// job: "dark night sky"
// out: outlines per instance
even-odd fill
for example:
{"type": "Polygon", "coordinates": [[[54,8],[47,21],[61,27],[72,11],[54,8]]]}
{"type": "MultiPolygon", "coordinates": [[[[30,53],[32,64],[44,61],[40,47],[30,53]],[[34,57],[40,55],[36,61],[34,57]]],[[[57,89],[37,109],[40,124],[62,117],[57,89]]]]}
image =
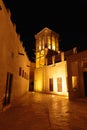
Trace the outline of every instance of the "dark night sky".
{"type": "Polygon", "coordinates": [[[73,47],[77,46],[79,49],[80,50],[87,49],[87,1],[85,0],[53,0],[44,1],[32,0],[33,1],[27,0],[3,0],[5,4],[6,7],[10,9],[12,16],[11,15],[12,20],[16,25],[17,31],[20,35],[25,47],[28,54],[31,60],[32,60],[32,57],[34,57],[35,42],[35,34],[42,30],[45,27],[47,27],[60,34],[60,50],[67,50],[72,48],[73,47]]]}

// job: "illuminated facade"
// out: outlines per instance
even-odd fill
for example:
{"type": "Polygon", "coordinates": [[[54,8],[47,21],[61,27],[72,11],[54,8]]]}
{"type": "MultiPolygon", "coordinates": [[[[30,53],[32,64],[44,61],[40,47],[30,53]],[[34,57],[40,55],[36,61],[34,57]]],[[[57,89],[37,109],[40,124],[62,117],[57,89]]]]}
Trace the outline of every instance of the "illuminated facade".
{"type": "Polygon", "coordinates": [[[71,50],[65,53],[59,51],[59,34],[58,34],[51,30],[47,28],[45,28],[36,35],[35,34],[36,42],[36,66],[35,73],[34,86],[34,90],[37,91],[50,93],[54,93],[62,95],[68,95],[67,78],[67,61],[65,59],[68,53],[70,54],[74,54],[74,51],[71,51],[71,50]]]}
{"type": "Polygon", "coordinates": [[[67,71],[68,75],[68,79],[69,97],[71,100],[79,97],[81,98],[82,96],[82,98],[87,97],[87,50],[83,50],[85,51],[80,52],[75,55],[70,55],[72,56],[67,57],[67,69],[68,67],[67,71]]]}
{"type": "Polygon", "coordinates": [[[47,28],[45,28],[41,31],[36,35],[35,34],[36,42],[36,68],[42,67],[47,64],[47,61],[49,64],[48,58],[46,57],[48,53],[49,53],[54,56],[54,54],[57,54],[59,50],[59,45],[58,47],[59,43],[58,44],[59,40],[58,42],[59,35],[58,34],[47,28]]]}
{"type": "Polygon", "coordinates": [[[23,46],[23,44],[20,40],[20,35],[16,33],[16,26],[11,21],[11,15],[10,11],[5,8],[4,3],[0,0],[0,57],[1,55],[0,62],[0,111],[3,107],[5,108],[11,104],[17,103],[14,101],[16,100],[25,94],[29,89],[29,82],[30,62],[28,57],[23,46]]]}
{"type": "Polygon", "coordinates": [[[63,52],[62,53],[59,49],[59,35],[51,30],[47,28],[45,28],[36,35],[35,34],[36,42],[36,65],[34,81],[34,90],[36,91],[55,94],[62,95],[68,95],[68,96],[70,100],[73,100],[80,97],[87,97],[87,51],[78,51],[78,54],[77,52],[77,48],[75,47],[70,50],[63,52]]]}

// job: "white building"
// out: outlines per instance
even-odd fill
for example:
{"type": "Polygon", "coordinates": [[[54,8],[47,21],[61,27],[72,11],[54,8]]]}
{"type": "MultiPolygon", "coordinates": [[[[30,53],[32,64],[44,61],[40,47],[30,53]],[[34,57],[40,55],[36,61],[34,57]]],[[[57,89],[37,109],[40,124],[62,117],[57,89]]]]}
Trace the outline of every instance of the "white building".
{"type": "Polygon", "coordinates": [[[81,51],[83,52],[79,51],[77,53],[77,48],[75,47],[70,50],[63,52],[62,53],[59,49],[59,34],[56,33],[50,29],[46,28],[45,28],[35,35],[36,41],[36,65],[34,81],[34,90],[40,92],[51,93],[53,94],[64,95],[68,96],[70,100],[73,100],[80,97],[87,97],[87,50],[81,51]]]}
{"type": "Polygon", "coordinates": [[[47,28],[45,28],[35,35],[36,41],[36,66],[35,73],[34,86],[34,90],[37,91],[50,93],[54,93],[63,95],[67,95],[68,94],[67,89],[68,91],[67,84],[67,63],[65,59],[64,58],[64,52],[60,52],[59,47],[59,34],[58,34],[51,30],[46,27],[47,28]]]}
{"type": "Polygon", "coordinates": [[[29,82],[30,62],[28,57],[23,46],[22,40],[21,42],[20,39],[20,35],[16,33],[16,27],[14,23],[12,23],[11,19],[11,15],[10,11],[6,9],[4,4],[2,0],[0,0],[0,57],[1,55],[0,62],[0,110],[1,108],[7,106],[11,104],[16,100],[25,94],[29,89],[29,82]]]}

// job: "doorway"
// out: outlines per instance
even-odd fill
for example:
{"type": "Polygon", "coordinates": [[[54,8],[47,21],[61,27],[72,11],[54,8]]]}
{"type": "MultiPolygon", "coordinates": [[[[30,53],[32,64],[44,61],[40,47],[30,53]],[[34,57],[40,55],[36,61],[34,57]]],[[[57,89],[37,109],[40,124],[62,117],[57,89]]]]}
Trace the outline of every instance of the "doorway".
{"type": "Polygon", "coordinates": [[[62,92],[62,78],[60,77],[58,78],[57,79],[57,84],[58,92],[62,92]]]}
{"type": "Polygon", "coordinates": [[[11,92],[12,84],[13,74],[9,72],[7,72],[6,86],[5,95],[3,103],[3,106],[9,105],[10,104],[11,92]]]}
{"type": "Polygon", "coordinates": [[[83,72],[84,84],[84,91],[86,97],[87,95],[87,72],[83,72]]]}
{"type": "Polygon", "coordinates": [[[49,86],[50,84],[49,88],[50,86],[50,91],[53,91],[53,79],[51,77],[49,80],[49,86]]]}

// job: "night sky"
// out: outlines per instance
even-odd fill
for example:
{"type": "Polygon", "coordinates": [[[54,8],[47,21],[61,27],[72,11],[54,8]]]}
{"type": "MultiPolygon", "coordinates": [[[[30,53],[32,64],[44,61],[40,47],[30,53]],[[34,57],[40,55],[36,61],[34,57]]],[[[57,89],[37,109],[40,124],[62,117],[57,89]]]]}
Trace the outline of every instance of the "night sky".
{"type": "Polygon", "coordinates": [[[35,34],[42,30],[45,27],[47,27],[60,34],[60,42],[59,47],[60,45],[60,50],[63,51],[70,49],[73,47],[77,46],[78,50],[82,50],[87,49],[87,0],[50,0],[46,1],[40,0],[31,0],[33,1],[27,0],[3,0],[6,7],[10,9],[12,15],[11,16],[12,22],[16,24],[17,32],[18,33],[19,33],[24,46],[29,56],[30,60],[32,60],[33,62],[35,55],[34,56],[35,44],[35,34]]]}

